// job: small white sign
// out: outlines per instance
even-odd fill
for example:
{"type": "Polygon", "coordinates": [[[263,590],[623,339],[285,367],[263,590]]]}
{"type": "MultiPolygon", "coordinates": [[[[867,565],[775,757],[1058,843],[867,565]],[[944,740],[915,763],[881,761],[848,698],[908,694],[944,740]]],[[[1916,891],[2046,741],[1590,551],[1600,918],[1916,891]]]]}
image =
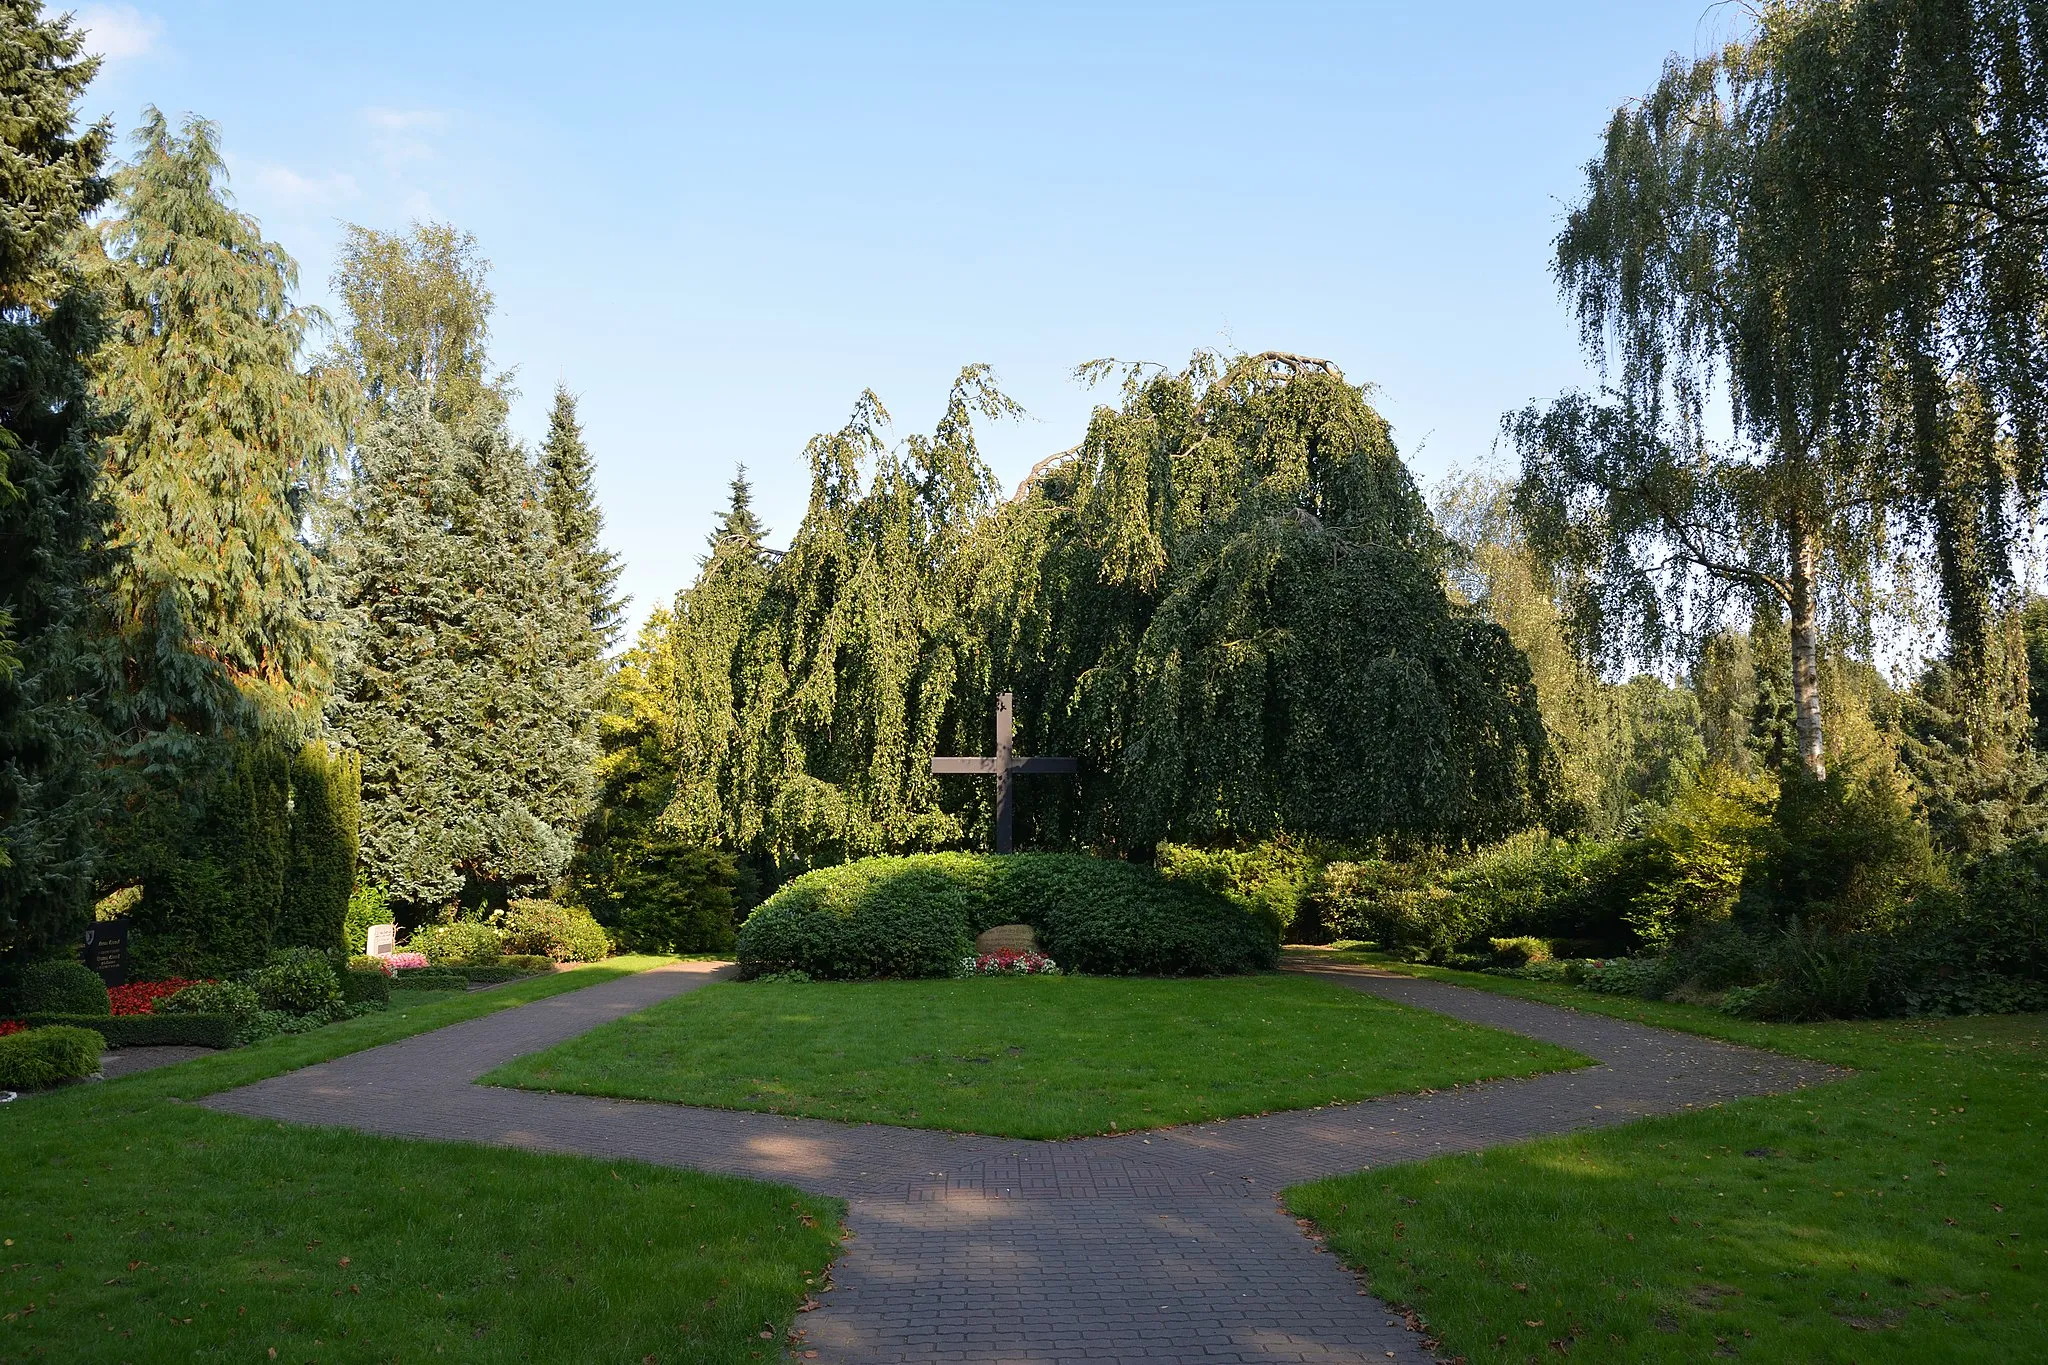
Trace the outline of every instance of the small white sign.
{"type": "Polygon", "coordinates": [[[396,949],[395,925],[391,924],[371,925],[366,932],[366,954],[375,957],[384,957],[392,955],[396,949]]]}

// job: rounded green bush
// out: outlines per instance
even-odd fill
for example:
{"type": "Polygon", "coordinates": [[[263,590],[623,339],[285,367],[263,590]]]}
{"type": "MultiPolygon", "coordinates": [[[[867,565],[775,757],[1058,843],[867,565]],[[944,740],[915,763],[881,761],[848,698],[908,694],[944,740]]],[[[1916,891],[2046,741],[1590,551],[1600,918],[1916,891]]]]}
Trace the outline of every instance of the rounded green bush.
{"type": "Polygon", "coordinates": [[[105,1046],[104,1037],[91,1029],[66,1026],[47,1026],[0,1037],[0,1089],[29,1090],[90,1076],[99,1070],[101,1054],[105,1046]]]}
{"type": "Polygon", "coordinates": [[[309,1015],[328,1010],[341,999],[340,986],[331,963],[325,954],[315,949],[300,947],[275,951],[264,966],[249,975],[249,984],[255,989],[261,1008],[297,1015],[309,1015]]]}
{"type": "Polygon", "coordinates": [[[406,946],[409,950],[423,953],[432,966],[483,966],[496,962],[502,951],[501,936],[498,930],[487,924],[474,921],[458,921],[451,923],[422,926],[412,931],[406,946]]]}
{"type": "Polygon", "coordinates": [[[512,902],[505,917],[501,950],[510,955],[542,957],[556,962],[567,961],[594,962],[605,958],[612,949],[608,935],[587,910],[546,900],[521,900],[512,902]]]}
{"type": "Polygon", "coordinates": [[[945,976],[971,951],[974,934],[998,924],[1020,922],[1034,926],[1046,952],[1066,970],[1095,974],[1192,975],[1268,970],[1277,959],[1278,941],[1271,920],[1203,888],[1170,882],[1150,867],[1078,855],[1038,854],[998,856],[952,853],[868,859],[807,874],[788,884],[755,910],[738,932],[738,953],[743,976],[799,971],[819,979],[945,976]]]}
{"type": "Polygon", "coordinates": [[[63,958],[32,963],[23,970],[19,992],[20,1012],[24,1014],[59,1014],[111,1016],[111,1005],[108,989],[97,974],[76,959],[63,958]]]}
{"type": "Polygon", "coordinates": [[[256,990],[243,983],[230,981],[197,983],[156,1002],[153,1010],[159,1014],[185,1014],[226,1016],[243,1023],[254,1017],[261,1006],[256,990]]]}

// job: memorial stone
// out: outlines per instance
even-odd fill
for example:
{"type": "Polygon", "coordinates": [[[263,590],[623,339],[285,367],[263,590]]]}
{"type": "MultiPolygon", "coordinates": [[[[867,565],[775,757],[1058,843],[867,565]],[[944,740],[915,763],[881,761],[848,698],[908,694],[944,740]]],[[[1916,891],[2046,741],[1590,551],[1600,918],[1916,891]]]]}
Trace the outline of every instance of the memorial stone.
{"type": "Polygon", "coordinates": [[[375,957],[390,957],[396,949],[395,925],[390,924],[368,926],[365,951],[367,955],[375,957]]]}
{"type": "Polygon", "coordinates": [[[129,921],[124,917],[92,923],[85,931],[81,956],[86,965],[98,974],[108,987],[126,984],[129,921]]]}

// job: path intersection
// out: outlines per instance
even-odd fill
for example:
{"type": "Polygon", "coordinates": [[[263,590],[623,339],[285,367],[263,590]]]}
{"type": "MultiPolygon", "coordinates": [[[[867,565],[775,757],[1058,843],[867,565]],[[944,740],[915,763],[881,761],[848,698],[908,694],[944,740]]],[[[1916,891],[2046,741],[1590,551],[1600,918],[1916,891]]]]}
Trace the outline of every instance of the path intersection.
{"type": "Polygon", "coordinates": [[[1305,1180],[1633,1120],[1821,1082],[1841,1074],[1817,1063],[1368,968],[1323,966],[1309,973],[1382,998],[1554,1043],[1595,1059],[1597,1066],[1448,1090],[1114,1136],[1048,1143],[472,1085],[486,1071],[730,974],[713,963],[682,963],[546,999],[263,1081],[204,1101],[224,1112],[401,1136],[466,1141],[657,1163],[781,1182],[847,1200],[850,1236],[823,1308],[798,1320],[823,1361],[882,1365],[900,1362],[1342,1362],[1429,1361],[1420,1339],[1280,1209],[1278,1191],[1305,1180]]]}

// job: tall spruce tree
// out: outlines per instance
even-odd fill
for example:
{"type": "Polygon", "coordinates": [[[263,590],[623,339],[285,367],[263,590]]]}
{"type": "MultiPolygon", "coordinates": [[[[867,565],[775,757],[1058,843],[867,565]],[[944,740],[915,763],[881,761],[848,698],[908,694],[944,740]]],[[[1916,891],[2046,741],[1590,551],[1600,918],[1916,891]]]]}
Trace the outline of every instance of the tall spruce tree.
{"type": "Polygon", "coordinates": [[[556,538],[570,561],[589,624],[594,659],[608,653],[617,640],[623,604],[616,594],[621,567],[618,556],[602,546],[603,516],[597,504],[593,484],[595,463],[584,441],[578,417],[576,399],[565,386],[557,386],[547,435],[538,452],[544,502],[553,520],[556,538]]]}
{"type": "MultiPolygon", "coordinates": [[[[303,535],[308,506],[338,460],[354,379],[341,365],[300,368],[306,343],[325,318],[292,302],[297,264],[228,200],[217,126],[191,117],[177,134],[153,107],[134,136],[138,158],[115,177],[116,208],[99,230],[89,272],[110,306],[111,336],[95,360],[96,385],[103,403],[123,424],[110,443],[106,478],[123,559],[115,579],[116,607],[134,671],[155,669],[167,651],[183,650],[225,669],[251,703],[294,728],[316,723],[329,683],[328,651],[313,603],[318,563],[303,535]]],[[[208,702],[204,690],[192,699],[194,725],[208,702]]]]}
{"type": "Polygon", "coordinates": [[[582,652],[588,629],[570,562],[556,544],[532,466],[498,426],[476,424],[461,438],[431,414],[424,390],[398,394],[357,447],[350,503],[343,516],[336,550],[342,601],[359,635],[334,711],[335,730],[362,755],[362,867],[414,916],[443,904],[501,904],[516,892],[545,889],[562,875],[588,807],[594,746],[590,733],[598,678],[582,652]]]}
{"type": "Polygon", "coordinates": [[[97,68],[67,16],[45,19],[36,0],[0,0],[0,239],[0,658],[0,887],[0,957],[33,957],[70,942],[90,918],[97,851],[95,825],[105,794],[101,765],[109,738],[92,698],[107,698],[111,682],[94,668],[95,586],[108,567],[105,502],[98,485],[105,425],[90,392],[86,364],[101,335],[101,320],[63,246],[108,193],[100,171],[110,134],[104,123],[79,131],[74,108],[97,68]]]}

